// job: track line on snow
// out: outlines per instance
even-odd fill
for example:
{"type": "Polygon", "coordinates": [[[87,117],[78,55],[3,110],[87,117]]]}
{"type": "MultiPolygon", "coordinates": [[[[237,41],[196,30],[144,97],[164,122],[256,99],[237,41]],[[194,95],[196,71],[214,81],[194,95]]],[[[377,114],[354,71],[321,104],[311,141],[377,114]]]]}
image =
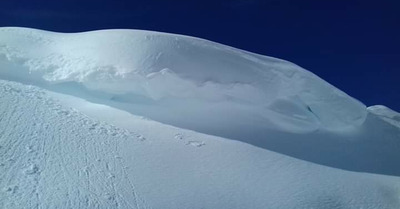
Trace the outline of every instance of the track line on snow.
{"type": "MultiPolygon", "coordinates": [[[[7,92],[0,96],[10,98],[7,102],[0,104],[0,171],[0,186],[6,197],[0,197],[0,209],[9,206],[13,208],[50,208],[58,206],[69,208],[99,208],[103,206],[110,208],[128,208],[137,209],[152,208],[139,196],[133,180],[129,175],[124,158],[121,155],[121,142],[130,139],[139,142],[146,140],[143,135],[135,133],[104,123],[92,119],[84,115],[62,106],[35,87],[24,90],[14,90],[12,85],[1,86],[0,88],[8,88],[7,92]],[[82,129],[87,128],[88,132],[75,131],[75,127],[82,129]],[[47,201],[49,197],[53,201],[47,201]],[[4,200],[7,205],[3,205],[4,200]]],[[[21,84],[11,83],[17,86],[21,84]]]]}

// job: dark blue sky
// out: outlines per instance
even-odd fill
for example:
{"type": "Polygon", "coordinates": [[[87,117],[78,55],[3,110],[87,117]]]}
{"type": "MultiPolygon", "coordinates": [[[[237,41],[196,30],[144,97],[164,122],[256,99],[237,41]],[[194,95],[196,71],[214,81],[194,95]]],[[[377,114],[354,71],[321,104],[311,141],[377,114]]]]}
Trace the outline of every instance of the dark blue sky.
{"type": "Polygon", "coordinates": [[[203,1],[177,0],[173,1],[149,0],[145,1],[111,0],[106,1],[102,0],[2,0],[0,4],[0,26],[23,26],[62,32],[75,32],[99,29],[122,28],[145,29],[189,35],[207,39],[250,51],[289,60],[313,72],[337,87],[368,105],[384,104],[400,112],[400,0],[386,1],[350,0],[341,1],[307,0],[288,1],[284,0],[227,0],[203,1]]]}

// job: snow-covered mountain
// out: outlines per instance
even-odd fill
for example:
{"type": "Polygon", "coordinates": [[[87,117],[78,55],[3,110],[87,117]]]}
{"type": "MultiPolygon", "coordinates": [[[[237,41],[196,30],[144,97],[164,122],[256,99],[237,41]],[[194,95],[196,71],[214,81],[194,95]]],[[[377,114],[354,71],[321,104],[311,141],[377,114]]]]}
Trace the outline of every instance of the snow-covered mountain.
{"type": "Polygon", "coordinates": [[[308,71],[286,61],[255,54],[193,37],[138,30],[108,30],[71,34],[56,33],[24,28],[0,28],[0,208],[400,208],[400,114],[382,106],[367,107],[308,71]]]}

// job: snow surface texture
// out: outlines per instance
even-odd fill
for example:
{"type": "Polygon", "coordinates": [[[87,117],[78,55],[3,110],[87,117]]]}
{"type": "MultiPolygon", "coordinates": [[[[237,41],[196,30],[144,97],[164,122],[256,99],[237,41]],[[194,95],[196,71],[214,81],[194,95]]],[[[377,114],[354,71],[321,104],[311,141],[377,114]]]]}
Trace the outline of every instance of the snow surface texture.
{"type": "Polygon", "coordinates": [[[67,88],[83,88],[88,94],[118,102],[130,112],[170,124],[207,133],[225,136],[254,134],[272,127],[296,133],[311,132],[319,129],[342,130],[358,126],[364,122],[367,112],[364,105],[312,74],[291,63],[273,58],[258,55],[197,38],[145,31],[123,30],[113,30],[71,34],[64,34],[17,28],[2,28],[0,32],[0,64],[5,68],[1,72],[5,76],[19,81],[24,80],[45,86],[58,84],[63,91],[67,88]]]}
{"type": "Polygon", "coordinates": [[[79,109],[89,107],[90,111],[99,111],[118,116],[131,130],[116,127],[88,117],[75,110],[67,108],[54,99],[53,94],[35,87],[23,85],[7,81],[0,81],[1,145],[0,187],[2,188],[0,199],[0,208],[383,208],[398,208],[400,204],[400,178],[394,177],[350,172],[317,165],[237,142],[171,127],[127,114],[109,107],[69,98],[79,109]]]}
{"type": "Polygon", "coordinates": [[[0,208],[338,208],[400,208],[400,141],[399,114],[383,106],[365,106],[306,70],[285,61],[254,54],[204,40],[183,36],[144,31],[124,30],[112,30],[73,34],[62,34],[22,28],[0,28],[0,208]],[[224,138],[204,134],[199,132],[218,135],[224,138]]]}
{"type": "Polygon", "coordinates": [[[368,107],[368,110],[372,113],[380,117],[385,121],[399,128],[400,128],[400,113],[398,113],[392,110],[391,109],[381,105],[376,105],[374,106],[368,107]]]}

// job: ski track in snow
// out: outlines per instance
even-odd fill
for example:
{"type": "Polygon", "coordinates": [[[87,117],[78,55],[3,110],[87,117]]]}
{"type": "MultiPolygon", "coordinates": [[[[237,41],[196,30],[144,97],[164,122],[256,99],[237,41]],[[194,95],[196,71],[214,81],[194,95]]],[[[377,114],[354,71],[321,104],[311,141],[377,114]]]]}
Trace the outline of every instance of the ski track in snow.
{"type": "Polygon", "coordinates": [[[43,92],[33,87],[29,90],[17,88],[20,86],[11,83],[0,86],[0,125],[1,129],[0,136],[0,185],[3,195],[0,199],[0,208],[55,208],[59,207],[72,208],[117,208],[151,208],[138,196],[133,179],[128,178],[124,160],[120,155],[119,149],[121,141],[129,141],[133,143],[143,143],[143,136],[136,137],[128,131],[119,129],[113,126],[97,122],[70,109],[66,109],[56,103],[43,92]],[[121,184],[129,183],[129,191],[120,191],[121,184]],[[89,132],[76,132],[76,127],[85,127],[89,132]],[[22,117],[29,117],[32,121],[22,121],[22,117]],[[60,125],[59,117],[64,119],[60,125]],[[9,101],[1,98],[14,99],[9,101]],[[57,205],[51,205],[54,201],[57,205]],[[51,198],[53,201],[46,201],[51,198]]]}

